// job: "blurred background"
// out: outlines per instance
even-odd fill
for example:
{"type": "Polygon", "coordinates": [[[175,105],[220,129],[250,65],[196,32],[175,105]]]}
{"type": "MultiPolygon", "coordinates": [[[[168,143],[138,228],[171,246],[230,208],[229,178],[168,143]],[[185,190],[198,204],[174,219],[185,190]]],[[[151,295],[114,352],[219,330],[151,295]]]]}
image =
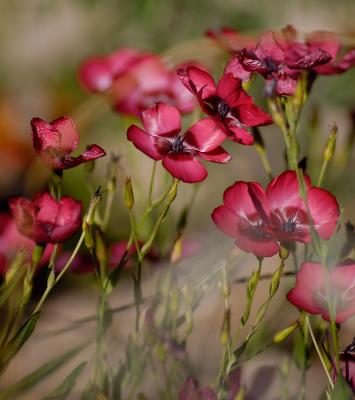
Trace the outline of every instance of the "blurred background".
{"type": "MultiPolygon", "coordinates": [[[[279,29],[290,23],[303,33],[318,30],[336,31],[344,43],[355,46],[355,2],[351,0],[257,0],[132,0],[128,1],[106,0],[0,0],[0,145],[0,203],[2,211],[6,211],[8,196],[16,194],[32,195],[44,187],[48,174],[37,160],[32,149],[30,133],[30,119],[35,116],[50,121],[65,114],[71,115],[79,128],[82,149],[88,143],[96,143],[110,152],[119,153],[125,174],[134,176],[138,204],[146,192],[147,171],[151,170],[151,160],[138,154],[126,140],[126,128],[133,120],[116,115],[100,98],[88,95],[81,87],[77,77],[78,66],[87,56],[107,54],[123,46],[170,55],[175,52],[208,64],[216,71],[221,70],[219,55],[209,54],[210,49],[202,39],[206,30],[231,27],[241,31],[256,34],[266,29],[279,29]]],[[[95,324],[91,323],[60,335],[47,334],[95,313],[96,300],[94,286],[89,278],[69,276],[50,299],[36,334],[15,359],[0,386],[12,383],[73,343],[94,334],[95,324]]],[[[194,269],[195,274],[187,279],[198,279],[198,272],[212,268],[232,247],[232,243],[215,230],[210,220],[211,210],[220,203],[224,189],[239,179],[268,183],[255,149],[229,143],[225,146],[234,158],[227,166],[209,165],[209,178],[200,188],[188,230],[188,238],[199,243],[200,252],[182,265],[183,275],[194,269]]],[[[342,75],[318,78],[303,117],[301,156],[312,154],[308,172],[315,178],[319,171],[323,145],[333,123],[339,126],[338,150],[342,149],[354,127],[351,116],[355,108],[355,69],[342,75]],[[307,127],[314,120],[318,121],[316,133],[307,127]]],[[[204,327],[211,324],[220,325],[222,300],[218,291],[209,296],[197,313],[198,323],[190,345],[194,364],[203,381],[210,379],[218,354],[218,327],[215,335],[206,333],[204,327]],[[206,346],[214,350],[206,355],[206,346]]],[[[275,360],[283,361],[282,349],[266,353],[245,367],[244,379],[250,390],[250,399],[278,399],[279,375],[275,368],[275,360]],[[259,365],[263,367],[266,394],[260,395],[255,388],[256,382],[261,385],[259,365]]],[[[345,220],[355,220],[354,196],[355,190],[353,174],[354,158],[343,171],[340,158],[328,172],[325,185],[334,192],[345,211],[345,220]]],[[[275,173],[283,170],[284,163],[280,132],[274,127],[265,127],[262,131],[275,173]]],[[[84,201],[88,200],[90,192],[84,183],[84,173],[82,167],[65,173],[64,192],[84,201]]],[[[118,360],[123,352],[128,331],[126,322],[133,319],[128,312],[116,318],[110,335],[118,360]]],[[[129,231],[128,219],[121,201],[122,195],[119,188],[111,223],[112,236],[126,238],[129,231]]],[[[65,374],[64,370],[20,398],[37,400],[65,374]]],[[[255,269],[255,259],[244,254],[238,258],[238,276],[247,276],[251,264],[255,269]]],[[[114,307],[130,300],[131,285],[121,285],[113,297],[114,307]]],[[[107,159],[97,163],[92,185],[98,185],[105,179],[107,159]]],[[[243,306],[240,301],[245,289],[241,284],[234,288],[235,319],[243,306]]],[[[342,346],[348,344],[354,331],[354,322],[345,324],[342,346]]],[[[310,375],[324,381],[322,371],[315,366],[310,375]]],[[[320,394],[319,387],[311,385],[308,399],[320,394]]],[[[271,332],[283,325],[281,319],[270,323],[271,332]]],[[[268,286],[261,284],[260,301],[264,298],[268,286]]],[[[291,322],[290,307],[287,303],[283,312],[291,322]]],[[[264,100],[254,88],[259,104],[265,105],[264,100]]],[[[191,188],[184,184],[183,193],[190,196],[191,188]]],[[[271,270],[277,265],[270,260],[271,270]]],[[[282,297],[287,287],[281,289],[282,297]]],[[[80,398],[74,393],[72,399],[80,398]]],[[[181,199],[178,208],[185,202],[181,199]]]]}

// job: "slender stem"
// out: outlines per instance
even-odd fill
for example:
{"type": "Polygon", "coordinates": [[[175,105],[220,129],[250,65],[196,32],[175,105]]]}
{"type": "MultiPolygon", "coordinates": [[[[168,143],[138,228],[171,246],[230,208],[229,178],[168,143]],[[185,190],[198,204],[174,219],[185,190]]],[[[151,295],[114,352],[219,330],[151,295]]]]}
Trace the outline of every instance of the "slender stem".
{"type": "Polygon", "coordinates": [[[316,340],[313,332],[312,327],[309,320],[308,315],[305,315],[305,319],[312,341],[323,367],[332,389],[334,388],[334,385],[332,379],[323,359],[322,355],[316,340]]]}
{"type": "Polygon", "coordinates": [[[256,144],[254,147],[255,147],[255,149],[259,155],[264,169],[269,179],[271,180],[273,179],[273,175],[271,165],[268,158],[265,148],[264,148],[261,146],[256,144]]]}
{"type": "Polygon", "coordinates": [[[156,173],[156,169],[157,163],[154,159],[153,164],[153,166],[150,180],[148,196],[148,202],[149,208],[152,204],[152,198],[154,186],[155,177],[156,173]]]}
{"type": "Polygon", "coordinates": [[[319,187],[321,186],[323,181],[324,177],[328,164],[329,160],[325,159],[324,159],[321,167],[320,174],[318,178],[317,185],[315,186],[319,187]]]}
{"type": "Polygon", "coordinates": [[[32,314],[32,315],[40,311],[43,305],[49,294],[53,288],[59,281],[61,278],[71,265],[81,246],[84,240],[84,233],[83,231],[73,252],[70,257],[66,264],[55,279],[52,284],[48,285],[46,289],[38,303],[32,314]]]}

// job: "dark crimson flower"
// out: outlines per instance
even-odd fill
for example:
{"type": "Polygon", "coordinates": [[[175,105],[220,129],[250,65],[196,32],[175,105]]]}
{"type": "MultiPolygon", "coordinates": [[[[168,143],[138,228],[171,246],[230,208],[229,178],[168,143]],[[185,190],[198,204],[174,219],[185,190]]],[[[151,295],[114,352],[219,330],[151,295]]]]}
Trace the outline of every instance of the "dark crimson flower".
{"type": "Polygon", "coordinates": [[[108,92],[110,99],[115,110],[118,112],[130,115],[139,116],[143,110],[159,101],[163,101],[173,105],[178,108],[180,112],[187,113],[192,111],[196,106],[196,101],[193,95],[186,90],[177,77],[175,73],[175,68],[169,68],[160,56],[149,53],[142,53],[132,49],[122,49],[108,56],[91,58],[84,62],[79,70],[79,77],[82,84],[85,88],[91,92],[108,92]]]}
{"type": "Polygon", "coordinates": [[[299,308],[313,314],[321,314],[324,319],[329,321],[330,317],[329,310],[329,304],[334,304],[336,311],[335,319],[338,324],[342,323],[355,314],[355,261],[351,261],[338,266],[328,271],[325,267],[318,263],[312,262],[304,262],[296,276],[296,286],[288,293],[287,298],[290,302],[299,308]]]}
{"type": "Polygon", "coordinates": [[[229,138],[239,143],[247,145],[253,144],[253,137],[246,128],[249,127],[272,124],[272,119],[268,114],[255,105],[252,98],[243,90],[241,80],[233,77],[232,74],[225,74],[216,86],[212,77],[206,72],[194,66],[191,66],[177,70],[178,75],[185,85],[197,98],[204,112],[214,119],[217,122],[222,125],[229,138]]]}
{"type": "Polygon", "coordinates": [[[198,381],[194,377],[189,377],[186,381],[184,385],[179,391],[179,400],[217,400],[217,396],[214,390],[210,388],[206,387],[200,388],[198,381]]]}
{"type": "MultiPolygon", "coordinates": [[[[27,252],[27,257],[26,261],[31,262],[31,254],[35,247],[35,242],[32,240],[20,234],[16,226],[14,218],[10,214],[0,213],[0,276],[5,274],[11,260],[21,249],[25,249],[27,252]]],[[[53,244],[48,244],[45,249],[38,267],[41,267],[47,264],[53,249],[53,244]]]]}
{"type": "MultiPolygon", "coordinates": [[[[319,65],[325,64],[331,60],[331,55],[319,48],[312,49],[305,44],[294,41],[295,32],[292,27],[289,27],[280,34],[273,32],[263,33],[254,49],[246,48],[241,51],[235,56],[244,69],[252,73],[260,73],[266,80],[265,92],[267,96],[278,95],[292,95],[295,91],[298,77],[302,71],[311,69],[319,65]]],[[[232,73],[234,77],[239,77],[240,72],[239,63],[234,71],[231,64],[227,71],[232,73]]]]}
{"type": "Polygon", "coordinates": [[[306,43],[311,50],[320,49],[331,55],[332,59],[322,65],[316,66],[313,68],[316,73],[321,74],[328,75],[342,73],[355,66],[355,48],[345,50],[336,35],[330,32],[320,32],[314,32],[308,36],[306,43]]]}
{"type": "MultiPolygon", "coordinates": [[[[223,196],[224,204],[213,211],[212,218],[217,227],[227,235],[233,237],[237,246],[243,250],[262,257],[268,257],[278,253],[280,243],[300,242],[307,243],[311,242],[310,225],[306,207],[300,195],[297,177],[295,171],[286,171],[271,181],[265,191],[257,182],[237,182],[225,191],[223,196]]],[[[309,177],[305,175],[305,180],[307,192],[307,200],[314,227],[321,238],[328,239],[334,231],[339,217],[339,208],[335,197],[324,189],[312,187],[309,177]]]]}
{"type": "Polygon", "coordinates": [[[204,180],[207,176],[207,171],[198,158],[219,163],[225,163],[230,160],[230,155],[219,145],[227,138],[220,124],[212,119],[203,119],[196,123],[183,134],[181,134],[181,118],[179,112],[175,107],[160,102],[142,112],[142,120],[145,131],[134,125],[130,126],[127,133],[128,140],[132,141],[135,146],[148,156],[155,160],[162,160],[163,166],[175,177],[185,182],[192,183],[204,180]]]}
{"type": "Polygon", "coordinates": [[[344,377],[346,381],[352,389],[355,396],[355,336],[352,343],[345,350],[340,353],[340,365],[343,376],[344,377]]]}
{"type": "Polygon", "coordinates": [[[56,201],[49,193],[40,193],[32,200],[20,197],[13,197],[9,199],[9,206],[14,217],[17,228],[21,234],[33,240],[38,244],[42,245],[48,243],[60,243],[65,241],[71,237],[81,226],[81,218],[82,206],[81,202],[67,196],[62,197],[60,201],[56,201]]]}
{"type": "Polygon", "coordinates": [[[39,155],[46,166],[53,170],[60,170],[72,168],[84,162],[94,160],[107,154],[102,148],[95,144],[88,146],[86,151],[77,157],[72,156],[71,153],[78,147],[79,141],[79,135],[70,117],[63,117],[48,123],[39,118],[34,118],[31,120],[33,145],[35,150],[39,155]]]}

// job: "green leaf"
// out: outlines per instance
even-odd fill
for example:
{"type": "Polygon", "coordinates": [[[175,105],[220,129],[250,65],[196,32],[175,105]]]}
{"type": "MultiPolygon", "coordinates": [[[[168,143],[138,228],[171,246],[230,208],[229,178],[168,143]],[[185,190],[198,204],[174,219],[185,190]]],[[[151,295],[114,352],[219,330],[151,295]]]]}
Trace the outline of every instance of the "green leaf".
{"type": "Polygon", "coordinates": [[[16,343],[17,347],[17,351],[20,349],[29,338],[32,334],[35,328],[40,316],[40,312],[36,312],[38,313],[33,314],[24,324],[20,329],[15,338],[16,343]]]}
{"type": "Polygon", "coordinates": [[[86,365],[86,362],[82,362],[75,368],[54,391],[43,399],[44,400],[65,400],[75,386],[77,378],[79,377],[86,365]]]}
{"type": "Polygon", "coordinates": [[[341,373],[340,373],[337,378],[334,388],[331,394],[331,400],[350,400],[354,399],[352,390],[345,380],[341,373]]]}
{"type": "Polygon", "coordinates": [[[70,360],[84,348],[87,346],[87,342],[70,350],[64,354],[46,363],[31,373],[26,376],[18,382],[11,386],[7,388],[2,390],[0,394],[0,400],[6,400],[13,399],[20,393],[26,392],[46,377],[70,360]]]}

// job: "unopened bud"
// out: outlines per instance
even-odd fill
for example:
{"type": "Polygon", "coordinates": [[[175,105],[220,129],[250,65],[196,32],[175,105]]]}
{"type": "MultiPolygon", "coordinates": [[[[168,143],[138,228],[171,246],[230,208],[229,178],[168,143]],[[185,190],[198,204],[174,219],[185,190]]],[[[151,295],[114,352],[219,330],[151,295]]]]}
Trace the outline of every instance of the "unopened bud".
{"type": "Polygon", "coordinates": [[[221,332],[220,340],[222,345],[224,346],[228,343],[230,336],[230,310],[229,308],[225,310],[223,322],[221,332]]]}
{"type": "Polygon", "coordinates": [[[173,186],[170,190],[167,196],[167,199],[169,203],[172,203],[175,199],[177,195],[177,193],[178,181],[176,181],[173,186]]]}
{"type": "Polygon", "coordinates": [[[291,334],[299,327],[299,321],[297,321],[288,327],[278,332],[274,337],[273,341],[276,343],[278,343],[284,340],[291,334]]]}
{"type": "Polygon", "coordinates": [[[337,132],[337,127],[338,126],[334,125],[329,135],[324,151],[323,156],[326,161],[327,161],[331,160],[334,154],[336,146],[337,132]]]}
{"type": "Polygon", "coordinates": [[[128,209],[132,209],[134,205],[134,196],[131,179],[130,177],[127,177],[124,186],[124,201],[125,205],[128,209]]]}
{"type": "Polygon", "coordinates": [[[33,266],[37,266],[39,264],[43,254],[44,250],[44,246],[36,244],[36,245],[33,251],[32,256],[32,262],[33,266]]]}
{"type": "Polygon", "coordinates": [[[183,241],[181,236],[175,240],[171,254],[170,259],[171,263],[176,263],[181,259],[183,250],[183,241]]]}
{"type": "Polygon", "coordinates": [[[280,246],[279,253],[279,255],[280,259],[284,261],[287,260],[287,259],[289,255],[289,251],[286,247],[282,246],[280,246]]]}

